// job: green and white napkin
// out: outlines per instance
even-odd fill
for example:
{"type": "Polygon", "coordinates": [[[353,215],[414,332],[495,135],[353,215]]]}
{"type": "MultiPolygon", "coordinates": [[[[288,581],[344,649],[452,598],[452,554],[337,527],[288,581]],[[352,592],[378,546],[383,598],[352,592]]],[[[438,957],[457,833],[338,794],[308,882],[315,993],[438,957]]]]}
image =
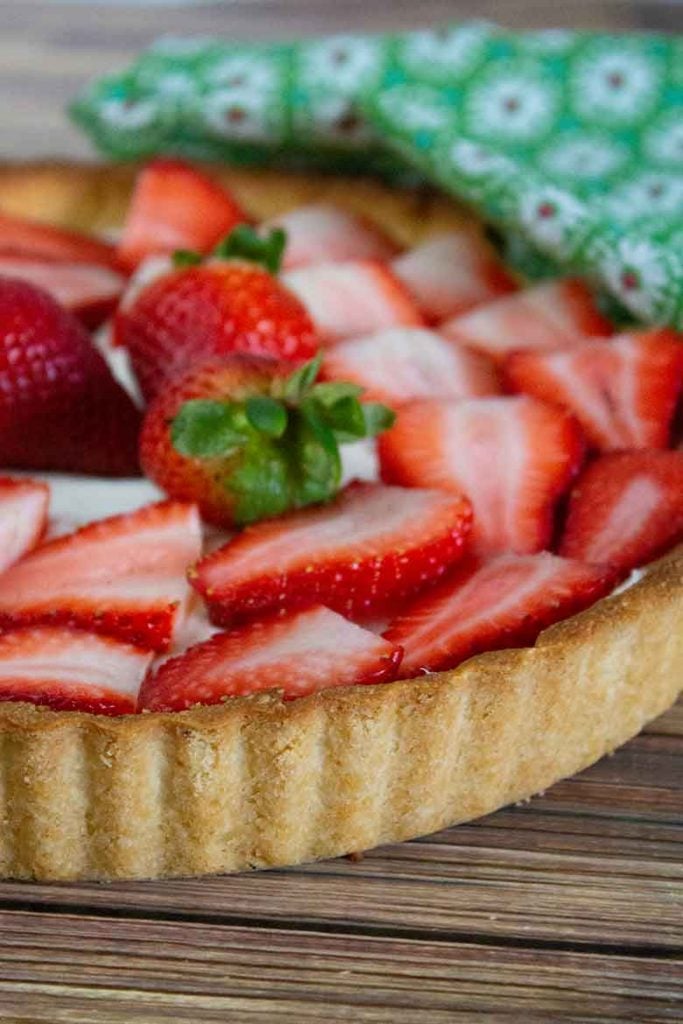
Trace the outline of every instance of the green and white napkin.
{"type": "Polygon", "coordinates": [[[658,35],[617,36],[561,31],[513,34],[487,23],[471,23],[434,30],[387,36],[339,36],[282,44],[248,45],[209,39],[161,39],[121,75],[97,81],[72,104],[71,113],[105,155],[118,159],[141,159],[163,151],[202,160],[306,166],[377,173],[400,179],[427,178],[473,206],[506,236],[510,253],[530,274],[551,269],[588,275],[640,321],[683,327],[683,39],[658,35]]]}

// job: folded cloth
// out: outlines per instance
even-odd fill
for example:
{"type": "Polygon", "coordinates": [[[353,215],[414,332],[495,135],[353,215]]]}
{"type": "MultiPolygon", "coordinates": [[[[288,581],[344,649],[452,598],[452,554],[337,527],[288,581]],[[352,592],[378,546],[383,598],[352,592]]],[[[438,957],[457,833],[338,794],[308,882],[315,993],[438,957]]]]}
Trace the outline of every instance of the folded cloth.
{"type": "Polygon", "coordinates": [[[525,268],[582,273],[596,282],[640,321],[683,327],[683,39],[659,35],[614,36],[562,31],[513,34],[487,23],[470,23],[441,29],[386,36],[339,36],[282,44],[249,45],[209,39],[160,39],[123,74],[98,81],[73,103],[71,113],[103,153],[119,159],[144,158],[164,151],[204,160],[321,166],[410,178],[417,173],[472,205],[510,240],[510,249],[525,268]]]}

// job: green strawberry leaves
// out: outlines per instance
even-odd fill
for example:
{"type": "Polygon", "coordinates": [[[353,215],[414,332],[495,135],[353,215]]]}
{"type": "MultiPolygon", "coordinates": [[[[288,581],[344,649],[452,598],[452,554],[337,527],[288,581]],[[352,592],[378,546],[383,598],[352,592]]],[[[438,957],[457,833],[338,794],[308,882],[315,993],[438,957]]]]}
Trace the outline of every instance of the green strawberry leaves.
{"type": "Polygon", "coordinates": [[[267,235],[260,234],[253,228],[246,224],[239,224],[206,257],[194,250],[182,249],[174,251],[172,259],[175,269],[183,269],[202,265],[206,259],[240,260],[254,263],[263,267],[272,274],[276,274],[280,271],[287,240],[285,231],[279,228],[271,229],[267,235]]]}
{"type": "Polygon", "coordinates": [[[245,411],[248,422],[256,430],[269,437],[276,438],[282,437],[288,425],[288,410],[282,402],[268,396],[255,396],[247,399],[245,405],[245,411]]]}
{"type": "Polygon", "coordinates": [[[375,436],[391,426],[396,415],[382,404],[361,402],[362,389],[349,382],[315,382],[322,362],[320,354],[284,379],[275,379],[270,394],[253,395],[242,401],[193,399],[184,404],[170,425],[172,444],[180,454],[196,459],[218,461],[210,471],[220,476],[233,500],[233,515],[236,523],[243,524],[279,515],[288,510],[331,499],[339,490],[342,473],[340,445],[375,436]]]}
{"type": "Polygon", "coordinates": [[[271,273],[275,274],[279,272],[286,244],[286,234],[282,229],[276,228],[271,230],[267,236],[260,235],[256,230],[244,223],[234,228],[226,238],[217,245],[212,254],[213,258],[247,260],[261,265],[271,273]]]}
{"type": "Polygon", "coordinates": [[[183,405],[171,424],[171,442],[178,452],[186,456],[204,459],[214,458],[230,454],[234,450],[244,445],[248,438],[240,408],[236,404],[210,400],[195,399],[187,402],[183,405]]]}

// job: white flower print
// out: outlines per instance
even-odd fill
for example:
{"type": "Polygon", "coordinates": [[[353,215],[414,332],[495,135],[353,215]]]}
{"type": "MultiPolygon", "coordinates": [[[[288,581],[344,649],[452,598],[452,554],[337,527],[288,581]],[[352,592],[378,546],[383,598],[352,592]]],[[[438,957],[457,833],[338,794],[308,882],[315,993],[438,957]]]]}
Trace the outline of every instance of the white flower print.
{"type": "Polygon", "coordinates": [[[679,108],[665,112],[645,131],[643,139],[643,146],[646,154],[652,160],[673,169],[683,169],[683,112],[679,108]]]}
{"type": "Polygon", "coordinates": [[[162,97],[182,99],[196,95],[197,91],[197,84],[195,78],[189,74],[181,71],[169,71],[155,76],[154,81],[154,87],[162,97]]]}
{"type": "Polygon", "coordinates": [[[666,322],[671,315],[675,299],[675,269],[671,265],[670,256],[662,246],[646,238],[625,236],[619,239],[605,242],[592,253],[596,265],[610,291],[618,297],[631,312],[648,322],[666,322]]]}
{"type": "Polygon", "coordinates": [[[279,84],[279,73],[275,60],[246,53],[239,53],[221,57],[214,63],[205,66],[203,70],[203,78],[211,86],[227,88],[250,89],[261,92],[272,92],[279,84]]]}
{"type": "Polygon", "coordinates": [[[528,192],[521,197],[518,213],[520,220],[528,235],[543,251],[561,259],[569,257],[584,238],[589,226],[586,207],[580,201],[570,194],[551,186],[528,192]]]}
{"type": "Polygon", "coordinates": [[[204,121],[211,132],[224,138],[259,142],[276,140],[279,136],[271,108],[265,96],[248,89],[233,89],[217,90],[203,100],[201,111],[204,121]]]}
{"type": "Polygon", "coordinates": [[[466,140],[458,140],[449,147],[448,156],[449,163],[458,171],[468,176],[475,177],[487,177],[495,173],[504,174],[512,170],[513,166],[509,160],[479,144],[466,140]]]}
{"type": "Polygon", "coordinates": [[[373,130],[361,116],[350,101],[342,96],[334,96],[322,94],[308,100],[306,106],[295,111],[299,127],[305,132],[312,131],[323,139],[352,146],[373,141],[375,137],[373,130]]]}
{"type": "Polygon", "coordinates": [[[410,33],[401,44],[399,51],[399,59],[409,70],[418,74],[423,78],[441,80],[459,80],[468,75],[481,60],[484,54],[487,41],[496,30],[494,26],[482,22],[462,26],[410,33]]]}
{"type": "Polygon", "coordinates": [[[609,177],[622,167],[628,156],[627,148],[602,134],[580,133],[576,132],[559,138],[540,154],[539,160],[542,168],[554,177],[584,181],[609,177]]]}
{"type": "Polygon", "coordinates": [[[154,124],[160,114],[160,107],[158,102],[150,98],[140,99],[121,97],[104,100],[100,107],[100,115],[108,126],[115,129],[133,130],[146,128],[154,124]]]}
{"type": "Polygon", "coordinates": [[[473,87],[466,101],[466,115],[469,131],[482,138],[497,142],[529,143],[535,141],[548,132],[555,118],[558,102],[556,86],[529,70],[513,69],[500,71],[496,69],[473,87]]]}
{"type": "Polygon", "coordinates": [[[339,35],[302,45],[300,52],[301,78],[306,87],[312,89],[325,88],[344,95],[353,94],[373,84],[379,76],[383,61],[383,43],[378,39],[349,35],[339,35]]]}
{"type": "Polygon", "coordinates": [[[579,58],[574,66],[570,80],[571,95],[577,113],[589,122],[604,123],[609,127],[637,123],[650,113],[657,99],[662,70],[659,60],[621,44],[618,49],[590,49],[579,58]]]}
{"type": "Polygon", "coordinates": [[[383,93],[379,99],[379,106],[383,113],[389,117],[395,127],[410,130],[438,130],[454,119],[455,113],[454,108],[438,89],[427,86],[411,84],[398,86],[383,93]]]}
{"type": "Polygon", "coordinates": [[[663,217],[674,221],[678,219],[683,222],[683,178],[676,175],[653,171],[626,182],[608,196],[604,202],[604,209],[624,221],[630,222],[644,218],[652,218],[663,217]]]}

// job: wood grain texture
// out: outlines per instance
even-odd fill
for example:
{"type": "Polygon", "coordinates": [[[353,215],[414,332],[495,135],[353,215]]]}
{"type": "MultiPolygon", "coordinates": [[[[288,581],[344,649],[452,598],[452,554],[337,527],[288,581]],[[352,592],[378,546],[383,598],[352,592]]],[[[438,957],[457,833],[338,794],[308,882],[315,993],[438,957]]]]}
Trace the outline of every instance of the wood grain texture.
{"type": "MultiPolygon", "coordinates": [[[[358,862],[334,861],[305,869],[216,879],[116,885],[0,885],[0,1020],[17,1024],[127,1024],[221,1022],[244,1024],[348,1022],[383,1024],[446,1024],[451,1021],[526,1022],[669,1022],[683,1019],[681,871],[683,832],[683,702],[609,759],[526,804],[413,843],[378,850],[358,862]]],[[[0,3],[0,88],[3,157],[89,155],[88,145],[63,120],[63,104],[88,77],[120,69],[159,32],[219,32],[239,38],[406,25],[473,14],[468,0],[330,4],[320,0],[300,0],[285,9],[275,2],[187,8],[104,8],[40,3],[0,3]]],[[[484,0],[475,12],[514,25],[570,24],[586,26],[680,28],[680,7],[672,3],[505,3],[484,0]]]]}
{"type": "Polygon", "coordinates": [[[675,1021],[683,990],[683,979],[674,961],[660,957],[645,959],[625,955],[608,958],[579,952],[535,951],[492,944],[486,946],[389,937],[353,937],[296,930],[285,932],[270,928],[219,927],[175,922],[128,921],[105,917],[95,921],[86,937],[79,918],[65,915],[59,919],[60,948],[54,945],[54,918],[44,914],[4,913],[0,919],[4,941],[9,948],[0,969],[0,1013],[21,1012],[23,998],[31,991],[33,1021],[128,1022],[148,1019],[182,1021],[283,1021],[434,1022],[484,1019],[495,1021],[525,1020],[618,1021],[627,1009],[634,1021],[675,1021]],[[107,1002],[105,1015],[99,1016],[103,1000],[107,1002]]]}

